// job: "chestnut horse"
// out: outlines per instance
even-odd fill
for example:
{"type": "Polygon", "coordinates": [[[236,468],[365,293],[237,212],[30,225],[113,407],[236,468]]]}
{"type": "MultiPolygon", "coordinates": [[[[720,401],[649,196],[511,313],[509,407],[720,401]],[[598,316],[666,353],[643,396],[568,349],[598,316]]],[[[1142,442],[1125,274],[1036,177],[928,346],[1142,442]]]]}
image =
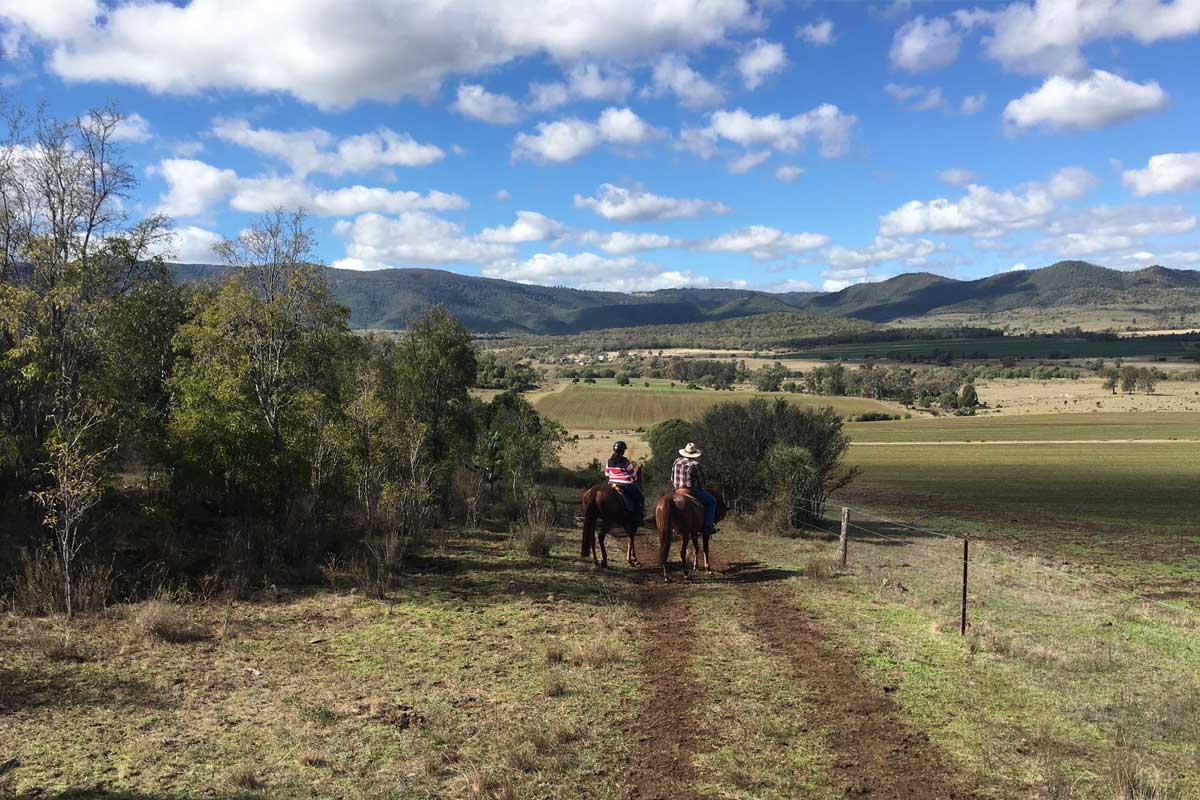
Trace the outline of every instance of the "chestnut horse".
{"type": "MultiPolygon", "coordinates": [[[[655,508],[655,518],[660,540],[660,563],[664,579],[669,581],[667,566],[671,544],[676,533],[680,535],[682,541],[680,554],[685,577],[689,577],[686,555],[689,537],[693,546],[694,569],[698,569],[702,553],[706,574],[712,574],[709,552],[710,534],[701,533],[703,526],[703,507],[699,500],[690,495],[686,490],[677,490],[661,497],[655,508]]],[[[712,484],[705,488],[716,498],[716,520],[720,521],[728,513],[729,507],[725,490],[719,484],[712,484]]]]}
{"type": "MultiPolygon", "coordinates": [[[[606,568],[608,564],[605,537],[613,526],[622,526],[628,535],[627,560],[631,566],[638,566],[635,543],[636,530],[641,521],[636,519],[627,511],[625,502],[618,489],[607,481],[591,487],[584,492],[582,499],[583,522],[582,545],[582,557],[586,559],[590,553],[595,562],[606,568]],[[601,559],[597,562],[596,553],[596,537],[597,521],[599,521],[599,545],[601,559]]],[[[640,464],[637,469],[637,482],[641,484],[642,470],[640,464]]]]}

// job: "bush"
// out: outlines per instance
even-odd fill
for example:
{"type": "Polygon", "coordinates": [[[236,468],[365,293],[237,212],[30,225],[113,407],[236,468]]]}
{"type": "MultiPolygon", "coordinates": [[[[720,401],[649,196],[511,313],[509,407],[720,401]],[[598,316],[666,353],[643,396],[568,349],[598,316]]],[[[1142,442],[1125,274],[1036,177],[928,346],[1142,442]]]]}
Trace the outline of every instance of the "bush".
{"type": "Polygon", "coordinates": [[[164,600],[152,600],[144,603],[136,612],[133,620],[134,628],[144,636],[172,643],[185,643],[205,638],[205,633],[193,625],[188,619],[182,608],[164,600]]]}
{"type": "MultiPolygon", "coordinates": [[[[13,611],[31,615],[46,615],[65,612],[61,561],[49,547],[19,551],[12,577],[9,579],[6,594],[10,595],[13,611]]],[[[112,571],[107,565],[84,563],[75,565],[74,610],[79,612],[103,611],[107,606],[113,584],[112,571]]]]}
{"type": "Polygon", "coordinates": [[[882,412],[866,412],[850,417],[847,421],[856,422],[893,421],[902,419],[900,415],[895,415],[882,412]]]}

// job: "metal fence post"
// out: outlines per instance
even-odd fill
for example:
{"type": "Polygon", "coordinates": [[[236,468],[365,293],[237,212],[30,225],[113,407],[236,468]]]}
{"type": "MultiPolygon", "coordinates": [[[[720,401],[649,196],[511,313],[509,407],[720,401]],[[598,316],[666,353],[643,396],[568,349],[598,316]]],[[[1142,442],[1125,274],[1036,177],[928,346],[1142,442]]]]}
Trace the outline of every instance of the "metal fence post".
{"type": "Polygon", "coordinates": [[[840,563],[843,568],[847,566],[848,550],[848,530],[850,509],[847,507],[843,507],[841,517],[840,546],[840,563]]]}
{"type": "Polygon", "coordinates": [[[965,636],[967,628],[968,584],[969,544],[969,539],[963,538],[963,545],[962,584],[961,599],[960,635],[965,636]]]}

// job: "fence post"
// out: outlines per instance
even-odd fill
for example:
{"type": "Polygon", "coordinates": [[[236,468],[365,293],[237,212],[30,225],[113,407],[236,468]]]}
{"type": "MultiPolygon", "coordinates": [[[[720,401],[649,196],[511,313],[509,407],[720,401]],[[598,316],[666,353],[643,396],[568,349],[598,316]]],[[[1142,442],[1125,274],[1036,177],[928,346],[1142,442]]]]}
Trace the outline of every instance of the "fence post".
{"type": "Polygon", "coordinates": [[[963,538],[963,556],[960,630],[960,635],[965,636],[967,628],[968,584],[969,544],[969,539],[963,538]]]}
{"type": "Polygon", "coordinates": [[[848,548],[848,535],[849,515],[850,509],[847,507],[843,507],[841,517],[840,546],[840,563],[843,568],[847,566],[848,548]]]}

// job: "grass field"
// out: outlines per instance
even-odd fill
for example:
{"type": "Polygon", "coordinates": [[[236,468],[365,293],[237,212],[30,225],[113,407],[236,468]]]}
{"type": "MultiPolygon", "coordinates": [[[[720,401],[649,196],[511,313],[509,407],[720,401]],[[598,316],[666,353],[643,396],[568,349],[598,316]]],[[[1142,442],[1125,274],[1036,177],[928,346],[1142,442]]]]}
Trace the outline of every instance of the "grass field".
{"type": "Polygon", "coordinates": [[[979,338],[852,343],[824,346],[790,352],[779,357],[784,358],[805,358],[861,360],[866,357],[889,358],[898,353],[917,358],[927,358],[936,353],[948,353],[954,358],[976,358],[995,359],[1008,357],[1035,359],[1058,358],[1134,358],[1141,357],[1200,358],[1200,338],[1163,340],[1148,338],[1124,338],[1113,341],[1093,341],[1048,337],[985,337],[979,338]]]}
{"type": "Polygon", "coordinates": [[[649,388],[594,385],[573,385],[559,392],[542,397],[535,403],[539,412],[559,422],[569,429],[604,430],[625,430],[648,426],[669,418],[694,419],[718,403],[747,400],[752,397],[784,397],[795,404],[810,407],[831,406],[846,415],[875,411],[894,414],[899,412],[897,407],[869,399],[788,394],[769,394],[707,390],[672,389],[653,385],[649,388]]]}
{"type": "Polygon", "coordinates": [[[549,560],[518,555],[500,535],[471,531],[410,565],[404,586],[383,602],[335,585],[306,592],[265,592],[248,602],[175,605],[190,634],[170,640],[146,633],[143,604],[79,619],[66,631],[61,621],[0,617],[0,764],[0,794],[33,797],[201,798],[548,798],[709,797],[824,800],[859,795],[895,798],[1192,798],[1200,788],[1194,764],[1200,739],[1200,657],[1193,628],[1170,625],[1149,609],[1116,606],[1085,586],[1045,584],[1033,572],[974,579],[971,636],[958,636],[953,552],[938,571],[940,540],[909,536],[902,544],[854,540],[848,571],[830,566],[835,543],[821,536],[795,539],[765,536],[728,524],[714,542],[718,575],[664,586],[651,569],[599,571],[576,561],[577,533],[562,530],[549,560]]]}
{"type": "Polygon", "coordinates": [[[892,422],[848,423],[846,428],[854,440],[864,442],[970,442],[1098,440],[1135,440],[1200,439],[1200,413],[1078,413],[1011,416],[944,417],[907,420],[892,422]]]}
{"type": "Polygon", "coordinates": [[[1074,415],[942,419],[848,425],[857,445],[850,449],[850,461],[863,469],[862,477],[844,492],[846,502],[941,530],[1020,545],[1020,549],[1071,562],[1082,561],[1113,576],[1123,585],[1167,597],[1182,597],[1200,605],[1200,528],[1200,491],[1200,414],[1090,414],[1074,415]]]}

